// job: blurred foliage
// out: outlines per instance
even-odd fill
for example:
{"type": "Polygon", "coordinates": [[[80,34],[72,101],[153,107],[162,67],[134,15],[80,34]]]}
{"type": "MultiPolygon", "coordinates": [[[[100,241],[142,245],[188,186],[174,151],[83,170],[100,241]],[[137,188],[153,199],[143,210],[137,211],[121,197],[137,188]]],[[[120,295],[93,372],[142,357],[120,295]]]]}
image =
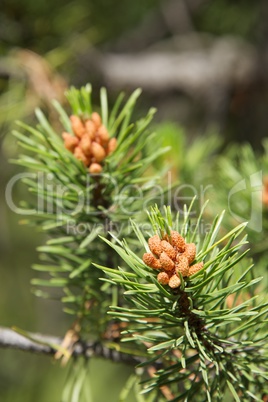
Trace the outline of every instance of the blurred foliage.
{"type": "Polygon", "coordinates": [[[36,2],[32,0],[28,0],[21,2],[14,0],[3,0],[1,4],[0,25],[0,37],[2,40],[0,51],[5,52],[11,47],[18,46],[28,48],[37,52],[45,53],[62,46],[67,47],[74,47],[69,51],[76,49],[81,39],[79,36],[83,36],[83,43],[88,45],[94,43],[98,43],[113,39],[137,24],[145,13],[153,7],[159,4],[159,0],[136,1],[134,6],[129,4],[129,1],[125,0],[118,2],[111,0],[89,0],[70,1],[58,0],[52,3],[44,0],[36,2]]]}
{"type": "Polygon", "coordinates": [[[253,40],[256,39],[257,22],[260,16],[261,9],[255,4],[257,3],[250,0],[239,0],[235,1],[229,0],[219,0],[215,1],[212,0],[206,1],[197,14],[196,19],[196,25],[199,30],[219,35],[236,35],[253,40]]]}

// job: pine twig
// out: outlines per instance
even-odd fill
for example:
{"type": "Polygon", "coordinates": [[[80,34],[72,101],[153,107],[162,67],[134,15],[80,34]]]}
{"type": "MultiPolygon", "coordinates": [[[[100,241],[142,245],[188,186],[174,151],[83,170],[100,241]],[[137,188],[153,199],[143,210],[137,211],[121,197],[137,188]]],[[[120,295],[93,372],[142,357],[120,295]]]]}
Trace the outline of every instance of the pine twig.
{"type": "MultiPolygon", "coordinates": [[[[57,349],[49,345],[61,346],[63,339],[59,337],[52,336],[35,333],[28,333],[29,337],[37,341],[31,340],[8,328],[0,327],[0,348],[7,348],[47,355],[54,355],[57,349]]],[[[142,358],[129,355],[107,347],[99,342],[84,342],[80,340],[74,345],[73,356],[83,356],[87,358],[93,357],[98,357],[108,359],[114,362],[127,364],[135,366],[143,362],[142,358]]]]}

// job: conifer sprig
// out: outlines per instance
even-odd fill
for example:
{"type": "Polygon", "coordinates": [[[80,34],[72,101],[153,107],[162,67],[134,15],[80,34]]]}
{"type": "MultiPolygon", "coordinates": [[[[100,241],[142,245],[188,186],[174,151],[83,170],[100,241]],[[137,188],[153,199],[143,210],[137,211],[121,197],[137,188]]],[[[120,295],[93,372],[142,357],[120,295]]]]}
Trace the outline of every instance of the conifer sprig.
{"type": "MultiPolygon", "coordinates": [[[[121,400],[127,400],[130,390],[134,388],[137,396],[141,386],[134,383],[141,373],[143,393],[139,400],[146,402],[172,401],[222,401],[226,395],[236,401],[261,401],[263,395],[268,394],[267,385],[268,374],[267,325],[268,299],[257,295],[263,278],[256,277],[254,267],[247,256],[247,238],[243,236],[244,222],[227,233],[221,212],[216,216],[207,234],[202,232],[204,205],[198,218],[193,220],[194,199],[181,216],[174,217],[170,207],[164,207],[162,213],[155,205],[146,216],[144,205],[150,206],[154,197],[153,191],[158,178],[153,169],[153,162],[168,149],[159,145],[155,135],[148,129],[156,110],[150,109],[146,116],[135,122],[135,106],[141,91],[137,89],[124,104],[124,95],[120,94],[111,111],[106,90],[101,88],[99,108],[92,104],[92,87],[88,85],[80,89],[71,88],[66,95],[71,107],[70,117],[58,102],[53,102],[62,125],[52,126],[40,109],[36,111],[38,124],[35,128],[19,122],[14,134],[23,152],[15,162],[30,171],[22,180],[35,198],[25,205],[32,208],[28,223],[35,225],[49,236],[45,245],[39,247],[40,263],[33,266],[41,276],[32,281],[37,296],[60,298],[66,312],[76,315],[74,330],[103,343],[107,346],[137,356],[143,361],[136,375],[130,379],[121,395],[121,400]],[[114,225],[119,225],[120,235],[112,230],[114,225]],[[136,216],[131,222],[131,231],[128,225],[129,217],[136,216]],[[152,229],[143,229],[148,220],[152,229]],[[149,373],[146,379],[142,373],[149,373]]],[[[215,177],[218,187],[221,180],[226,183],[243,180],[241,170],[250,175],[255,166],[253,153],[245,146],[242,153],[239,172],[231,166],[236,156],[220,160],[220,170],[215,177]]],[[[214,151],[220,144],[216,138],[208,147],[206,142],[196,142],[184,159],[186,173],[181,177],[198,177],[196,170],[207,148],[214,151]]],[[[67,399],[82,392],[83,382],[86,378],[86,369],[81,366],[69,387],[67,399]]],[[[247,192],[246,202],[250,205],[251,193],[247,192]]],[[[226,193],[226,184],[218,191],[226,193]]],[[[235,227],[229,218],[229,228],[235,227]]]]}
{"type": "MultiPolygon", "coordinates": [[[[161,360],[164,366],[155,373],[154,377],[145,382],[145,390],[149,391],[168,385],[175,396],[173,401],[190,400],[194,397],[198,400],[214,400],[221,401],[228,388],[235,400],[261,400],[261,395],[267,374],[267,346],[265,340],[267,325],[268,302],[262,300],[257,302],[256,285],[263,278],[254,278],[252,265],[246,257],[246,238],[240,236],[246,224],[240,225],[228,233],[220,237],[222,215],[218,216],[204,238],[195,230],[194,237],[190,229],[190,210],[187,211],[182,224],[177,220],[173,225],[170,211],[167,207],[162,215],[157,208],[153,208],[149,214],[153,233],[168,235],[172,229],[179,228],[185,237],[197,243],[196,261],[204,261],[203,268],[188,278],[182,278],[180,288],[173,290],[157,281],[154,269],[148,267],[137,254],[133,252],[124,240],[116,239],[117,244],[103,238],[120,256],[130,270],[122,268],[115,270],[98,266],[108,276],[104,281],[122,286],[126,302],[126,306],[111,306],[110,315],[127,323],[127,328],[122,334],[122,341],[134,343],[135,347],[147,352],[147,361],[142,365],[149,365],[161,360]]],[[[133,228],[141,243],[141,249],[148,250],[145,234],[141,231],[138,225],[133,222],[133,228]]]]}
{"type": "Polygon", "coordinates": [[[109,297],[114,297],[114,291],[99,281],[99,273],[92,265],[92,261],[105,264],[117,265],[118,258],[105,243],[99,241],[98,235],[109,237],[108,231],[113,229],[114,225],[120,225],[118,229],[124,234],[127,230],[127,220],[133,214],[144,216],[143,205],[150,202],[152,189],[158,179],[153,171],[153,177],[142,178],[147,169],[152,172],[151,163],[166,150],[158,147],[153,134],[148,128],[155,112],[152,108],[145,117],[135,122],[132,117],[136,103],[141,91],[137,89],[124,104],[124,95],[121,93],[110,111],[106,88],[100,90],[100,107],[95,108],[92,102],[92,88],[89,84],[80,89],[72,88],[65,94],[71,106],[71,117],[56,100],[52,103],[58,113],[62,128],[54,128],[40,109],[35,112],[39,123],[35,128],[18,121],[19,130],[13,132],[23,152],[17,159],[12,161],[31,172],[23,180],[33,198],[23,205],[32,209],[30,217],[23,221],[31,225],[35,225],[49,236],[46,244],[38,248],[41,261],[32,267],[39,272],[39,277],[31,281],[36,295],[46,297],[61,298],[65,311],[80,317],[88,317],[91,335],[96,330],[100,332],[106,329],[97,323],[107,321],[105,313],[109,302],[109,297]],[[82,123],[93,118],[100,118],[110,138],[116,138],[117,146],[102,162],[102,174],[90,174],[87,167],[70,149],[66,148],[66,142],[60,137],[63,131],[68,142],[70,138],[75,138],[74,123],[82,123]],[[150,153],[145,146],[146,142],[151,142],[150,153]],[[106,291],[107,299],[103,300],[101,292],[106,291]],[[147,186],[142,187],[144,180],[147,186]],[[142,196],[137,197],[140,191],[142,196]]]}

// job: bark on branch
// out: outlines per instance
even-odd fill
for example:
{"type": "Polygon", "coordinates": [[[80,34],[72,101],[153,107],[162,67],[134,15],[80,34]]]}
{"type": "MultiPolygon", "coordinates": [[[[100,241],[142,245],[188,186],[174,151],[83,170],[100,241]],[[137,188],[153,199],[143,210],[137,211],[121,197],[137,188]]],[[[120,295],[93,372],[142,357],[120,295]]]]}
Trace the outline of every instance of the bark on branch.
{"type": "MultiPolygon", "coordinates": [[[[63,339],[57,337],[45,335],[37,333],[28,333],[29,337],[34,340],[31,340],[8,328],[0,327],[0,348],[9,348],[24,351],[49,355],[54,355],[57,350],[57,346],[62,344],[63,339]]],[[[83,356],[87,358],[93,357],[99,357],[108,359],[114,362],[123,363],[135,366],[138,364],[144,362],[142,358],[132,356],[110,348],[98,342],[86,342],[78,341],[74,346],[73,356],[83,356]]]]}

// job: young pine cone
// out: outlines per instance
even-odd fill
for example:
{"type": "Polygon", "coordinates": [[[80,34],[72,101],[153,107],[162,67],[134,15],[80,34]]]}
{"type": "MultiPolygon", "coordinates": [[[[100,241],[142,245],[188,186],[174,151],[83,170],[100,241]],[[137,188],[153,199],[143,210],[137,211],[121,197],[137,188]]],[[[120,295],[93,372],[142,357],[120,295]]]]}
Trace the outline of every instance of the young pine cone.
{"type": "Polygon", "coordinates": [[[89,157],[91,154],[91,140],[88,134],[86,132],[82,137],[80,141],[79,146],[82,150],[85,155],[89,157]]]}
{"type": "Polygon", "coordinates": [[[202,262],[198,263],[197,263],[191,266],[190,265],[189,272],[188,276],[190,276],[196,273],[202,269],[204,265],[204,263],[202,262]]]}
{"type": "Polygon", "coordinates": [[[82,150],[78,145],[74,150],[74,155],[77,159],[81,161],[86,165],[88,165],[88,159],[82,150]]]}
{"type": "Polygon", "coordinates": [[[79,143],[79,142],[78,138],[66,132],[64,132],[63,131],[62,136],[64,140],[64,144],[65,148],[72,152],[74,151],[75,147],[77,147],[79,143]]]}
{"type": "Polygon", "coordinates": [[[183,255],[181,255],[178,259],[177,257],[176,272],[176,273],[180,272],[183,277],[184,277],[188,276],[189,272],[189,263],[187,258],[183,255]]]}
{"type": "Polygon", "coordinates": [[[169,283],[170,277],[166,272],[163,271],[159,273],[157,277],[158,282],[163,285],[167,285],[169,283]]]}
{"type": "Polygon", "coordinates": [[[174,248],[179,252],[184,252],[185,250],[185,241],[181,235],[177,232],[175,231],[171,231],[171,243],[174,248]]]}
{"type": "Polygon", "coordinates": [[[89,167],[89,172],[92,174],[97,174],[101,173],[102,169],[102,166],[98,163],[91,163],[91,165],[89,167]]]}
{"type": "Polygon", "coordinates": [[[152,236],[154,237],[149,238],[148,243],[150,249],[152,253],[159,257],[162,251],[161,241],[158,235],[152,236]]]}
{"type": "Polygon", "coordinates": [[[77,138],[82,138],[82,137],[85,132],[85,128],[83,123],[79,117],[75,115],[71,115],[70,117],[72,129],[77,138]]]}
{"type": "Polygon", "coordinates": [[[173,271],[175,265],[174,263],[168,255],[163,251],[160,256],[159,260],[161,264],[162,269],[167,272],[169,272],[173,271]]]}
{"type": "Polygon", "coordinates": [[[183,254],[187,258],[190,265],[194,260],[196,255],[196,247],[194,243],[190,243],[185,245],[185,250],[183,254]]]}
{"type": "Polygon", "coordinates": [[[170,288],[174,289],[178,288],[181,284],[181,280],[180,279],[177,275],[175,275],[171,276],[171,277],[168,284],[169,284],[170,288]]]}
{"type": "Polygon", "coordinates": [[[143,260],[146,265],[152,268],[157,269],[161,269],[161,264],[159,260],[154,257],[151,253],[145,253],[143,256],[143,260]]]}
{"type": "Polygon", "coordinates": [[[191,263],[195,260],[196,254],[196,247],[194,243],[186,243],[183,237],[177,231],[171,231],[171,236],[165,235],[162,241],[158,235],[155,235],[148,239],[148,243],[151,253],[145,253],[143,256],[143,260],[146,265],[154,269],[161,270],[157,277],[158,282],[164,285],[169,285],[169,287],[173,289],[178,288],[181,284],[180,276],[187,278],[194,274],[204,267],[202,261],[191,266],[191,263]]]}
{"type": "Polygon", "coordinates": [[[173,246],[168,242],[164,240],[162,240],[160,244],[161,244],[161,247],[163,251],[167,254],[170,259],[175,260],[176,256],[176,252],[173,246]]]}
{"type": "Polygon", "coordinates": [[[102,164],[106,157],[113,152],[117,146],[117,142],[116,138],[110,138],[107,128],[102,123],[101,115],[93,111],[91,118],[84,120],[78,116],[74,115],[70,116],[71,126],[75,136],[69,133],[65,132],[62,135],[64,142],[65,148],[72,152],[77,159],[83,162],[83,163],[88,169],[90,174],[100,174],[103,168],[102,164]]]}

